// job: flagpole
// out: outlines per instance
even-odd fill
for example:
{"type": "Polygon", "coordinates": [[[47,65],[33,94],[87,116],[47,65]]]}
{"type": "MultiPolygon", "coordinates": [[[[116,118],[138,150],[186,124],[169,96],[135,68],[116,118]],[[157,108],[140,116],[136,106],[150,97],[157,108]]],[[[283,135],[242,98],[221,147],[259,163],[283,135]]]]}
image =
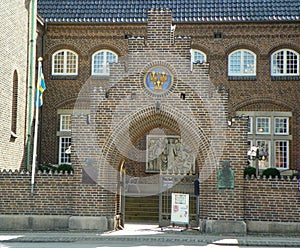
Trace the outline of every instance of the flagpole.
{"type": "Polygon", "coordinates": [[[39,90],[41,81],[42,71],[42,60],[44,60],[40,57],[39,56],[38,63],[38,77],[36,89],[35,106],[35,123],[34,136],[33,151],[32,168],[31,166],[32,171],[31,182],[31,191],[32,195],[34,193],[35,175],[36,167],[37,147],[38,134],[39,114],[39,90]]]}

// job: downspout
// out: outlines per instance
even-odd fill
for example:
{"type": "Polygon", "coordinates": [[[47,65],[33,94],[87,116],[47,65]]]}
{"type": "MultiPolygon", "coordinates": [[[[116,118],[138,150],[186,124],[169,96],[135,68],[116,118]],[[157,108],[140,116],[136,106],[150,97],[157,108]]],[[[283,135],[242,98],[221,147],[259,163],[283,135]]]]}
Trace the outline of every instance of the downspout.
{"type": "Polygon", "coordinates": [[[29,85],[29,97],[28,118],[28,122],[27,128],[28,126],[27,135],[27,157],[26,168],[28,172],[31,168],[30,164],[31,154],[31,142],[32,126],[33,98],[34,87],[35,61],[35,48],[36,44],[35,40],[36,28],[36,1],[38,0],[32,0],[31,3],[31,25],[30,32],[31,32],[29,44],[29,77],[28,81],[29,85]]]}

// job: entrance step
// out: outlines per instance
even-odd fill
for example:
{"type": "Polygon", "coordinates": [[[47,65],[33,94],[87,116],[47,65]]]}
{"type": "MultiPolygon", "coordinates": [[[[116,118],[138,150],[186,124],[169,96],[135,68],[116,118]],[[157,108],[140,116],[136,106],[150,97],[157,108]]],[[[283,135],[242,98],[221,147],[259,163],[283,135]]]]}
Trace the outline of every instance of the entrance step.
{"type": "Polygon", "coordinates": [[[126,196],[125,201],[125,221],[130,222],[154,222],[158,223],[159,219],[159,196],[134,197],[126,196]]]}

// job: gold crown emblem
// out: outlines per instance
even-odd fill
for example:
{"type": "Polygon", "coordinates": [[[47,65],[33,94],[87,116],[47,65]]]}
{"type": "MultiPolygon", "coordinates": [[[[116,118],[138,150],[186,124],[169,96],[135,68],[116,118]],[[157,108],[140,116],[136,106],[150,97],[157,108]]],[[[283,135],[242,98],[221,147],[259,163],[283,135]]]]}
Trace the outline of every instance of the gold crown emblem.
{"type": "Polygon", "coordinates": [[[165,72],[159,72],[151,71],[153,72],[149,72],[150,76],[150,82],[153,83],[154,87],[154,90],[162,90],[163,85],[166,81],[167,83],[168,78],[168,74],[165,72]]]}

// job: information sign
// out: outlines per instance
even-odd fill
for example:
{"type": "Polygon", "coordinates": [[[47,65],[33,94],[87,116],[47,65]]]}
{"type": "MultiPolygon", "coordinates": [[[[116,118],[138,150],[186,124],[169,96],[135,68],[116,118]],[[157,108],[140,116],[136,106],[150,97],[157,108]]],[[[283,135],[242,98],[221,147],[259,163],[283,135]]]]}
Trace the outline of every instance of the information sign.
{"type": "Polygon", "coordinates": [[[172,197],[171,222],[173,224],[189,224],[189,194],[172,193],[172,197]]]}

